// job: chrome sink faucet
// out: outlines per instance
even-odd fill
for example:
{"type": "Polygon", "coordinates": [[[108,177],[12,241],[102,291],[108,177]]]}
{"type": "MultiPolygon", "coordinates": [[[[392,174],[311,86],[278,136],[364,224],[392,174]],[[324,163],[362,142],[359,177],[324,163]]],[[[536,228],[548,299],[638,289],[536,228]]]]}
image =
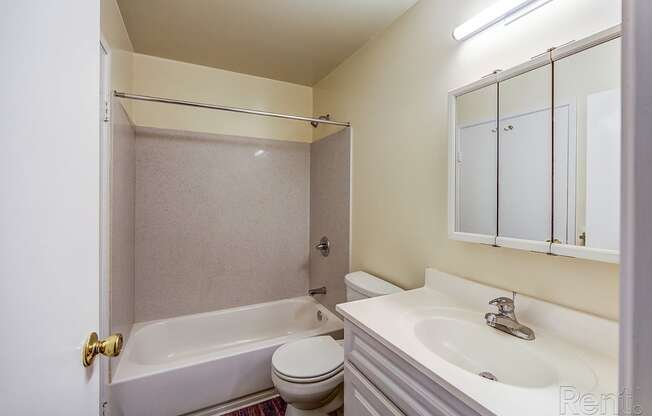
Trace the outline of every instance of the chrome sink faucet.
{"type": "Polygon", "coordinates": [[[535,340],[534,330],[520,323],[516,318],[514,300],[506,297],[499,297],[489,302],[489,304],[498,307],[498,313],[485,313],[485,320],[488,325],[496,329],[524,340],[535,340]]]}

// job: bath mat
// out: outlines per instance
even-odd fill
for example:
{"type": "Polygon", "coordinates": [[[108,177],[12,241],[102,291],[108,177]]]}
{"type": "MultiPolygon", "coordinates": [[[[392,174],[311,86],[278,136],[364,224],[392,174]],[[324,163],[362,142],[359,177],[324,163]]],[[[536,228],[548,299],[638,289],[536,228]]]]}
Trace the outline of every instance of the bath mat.
{"type": "MultiPolygon", "coordinates": [[[[261,403],[231,412],[223,416],[284,416],[285,414],[287,405],[282,398],[277,397],[261,403]]],[[[333,412],[332,415],[335,416],[338,412],[333,412]]]]}
{"type": "Polygon", "coordinates": [[[277,397],[272,399],[229,413],[223,416],[284,416],[287,405],[281,397],[277,397]]]}

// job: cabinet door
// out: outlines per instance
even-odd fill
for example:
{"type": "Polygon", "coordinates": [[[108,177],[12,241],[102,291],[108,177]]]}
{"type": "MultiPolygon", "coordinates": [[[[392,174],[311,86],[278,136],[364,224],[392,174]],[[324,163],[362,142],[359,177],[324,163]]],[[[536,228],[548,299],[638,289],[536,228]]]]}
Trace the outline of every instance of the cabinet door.
{"type": "MultiPolygon", "coordinates": [[[[409,416],[478,416],[486,413],[483,408],[475,403],[470,403],[462,400],[443,386],[419,371],[412,365],[380,343],[361,329],[346,320],[345,325],[345,351],[346,363],[383,397],[402,414],[409,416]]],[[[346,384],[345,393],[346,398],[346,390],[350,387],[346,384]]],[[[347,380],[345,372],[345,385],[347,380]]],[[[346,413],[352,415],[356,413],[346,413]]]]}
{"type": "Polygon", "coordinates": [[[458,95],[451,93],[450,99],[452,120],[449,135],[451,155],[449,157],[451,179],[449,185],[449,234],[451,238],[459,240],[494,244],[497,231],[497,106],[498,95],[496,83],[458,95]]]}
{"type": "Polygon", "coordinates": [[[404,416],[402,412],[395,406],[358,371],[351,364],[347,362],[344,369],[345,383],[345,399],[344,408],[345,416],[404,416]]]}
{"type": "Polygon", "coordinates": [[[555,61],[555,83],[554,87],[555,107],[555,163],[554,176],[555,196],[554,217],[555,233],[552,253],[606,261],[617,262],[620,243],[620,178],[621,112],[620,86],[621,82],[620,39],[614,39],[555,61]],[[568,147],[563,146],[562,135],[559,129],[565,127],[570,133],[568,147]],[[565,106],[570,109],[570,117],[565,118],[558,111],[565,106]]]}
{"type": "Polygon", "coordinates": [[[499,82],[500,99],[499,104],[498,151],[498,236],[496,243],[500,246],[543,252],[549,252],[552,233],[552,74],[551,65],[549,64],[499,82]]]}

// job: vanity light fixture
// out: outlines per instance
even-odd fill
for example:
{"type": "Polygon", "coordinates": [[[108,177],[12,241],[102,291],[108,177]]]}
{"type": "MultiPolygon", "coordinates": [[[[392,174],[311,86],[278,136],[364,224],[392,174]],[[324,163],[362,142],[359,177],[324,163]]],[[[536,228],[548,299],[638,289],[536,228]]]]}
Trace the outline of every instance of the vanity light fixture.
{"type": "Polygon", "coordinates": [[[453,34],[453,38],[459,41],[465,40],[499,22],[505,20],[507,24],[527,14],[551,1],[552,0],[500,0],[465,22],[454,29],[453,34]],[[510,19],[513,15],[514,19],[510,19]]]}

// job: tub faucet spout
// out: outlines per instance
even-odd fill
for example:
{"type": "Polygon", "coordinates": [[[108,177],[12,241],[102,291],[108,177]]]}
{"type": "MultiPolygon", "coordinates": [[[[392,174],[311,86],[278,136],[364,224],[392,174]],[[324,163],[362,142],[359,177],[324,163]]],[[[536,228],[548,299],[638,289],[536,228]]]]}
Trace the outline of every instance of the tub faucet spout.
{"type": "Polygon", "coordinates": [[[317,288],[309,289],[308,294],[310,296],[314,296],[320,294],[324,295],[327,293],[327,289],[325,286],[317,288]]]}

